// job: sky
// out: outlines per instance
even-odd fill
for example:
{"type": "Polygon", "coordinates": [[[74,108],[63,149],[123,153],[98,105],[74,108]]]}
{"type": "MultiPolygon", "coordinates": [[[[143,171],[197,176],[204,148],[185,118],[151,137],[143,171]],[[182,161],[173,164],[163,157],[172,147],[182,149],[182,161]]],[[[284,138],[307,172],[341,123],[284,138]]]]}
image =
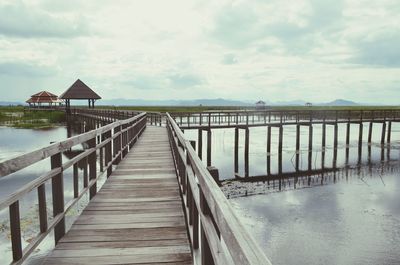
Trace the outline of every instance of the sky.
{"type": "Polygon", "coordinates": [[[325,102],[340,98],[366,103],[399,104],[400,92],[400,0],[369,1],[365,0],[254,0],[250,1],[210,0],[139,0],[70,0],[66,1],[46,0],[0,0],[0,101],[24,101],[37,92],[45,90],[61,95],[78,77],[105,99],[125,98],[162,99],[184,99],[221,98],[239,100],[255,100],[280,101],[303,100],[313,102],[325,102]]]}

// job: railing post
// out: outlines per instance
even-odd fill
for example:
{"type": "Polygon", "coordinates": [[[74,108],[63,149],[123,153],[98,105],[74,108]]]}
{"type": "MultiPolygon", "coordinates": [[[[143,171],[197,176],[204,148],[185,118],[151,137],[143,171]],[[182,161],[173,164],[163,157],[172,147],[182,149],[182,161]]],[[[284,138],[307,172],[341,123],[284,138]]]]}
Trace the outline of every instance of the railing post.
{"type": "Polygon", "coordinates": [[[45,188],[45,184],[44,183],[38,187],[38,202],[39,212],[40,232],[42,233],[46,232],[48,228],[47,215],[46,196],[45,188]]]}
{"type": "MultiPolygon", "coordinates": [[[[204,265],[214,265],[214,262],[209,244],[203,227],[204,225],[205,224],[201,224],[201,264],[204,265]]],[[[210,210],[205,198],[202,190],[200,186],[199,188],[200,201],[200,205],[202,213],[206,216],[210,216],[210,210]]]]}
{"type": "MultiPolygon", "coordinates": [[[[97,184],[96,177],[97,179],[96,164],[96,151],[95,151],[88,156],[89,172],[89,180],[95,180],[95,182],[91,188],[90,189],[90,199],[91,199],[96,195],[97,191],[97,184]]],[[[96,138],[93,138],[88,141],[89,148],[95,148],[96,146],[96,138]]]]}
{"type": "MultiPolygon", "coordinates": [[[[64,200],[63,177],[63,172],[61,172],[52,178],[52,189],[53,211],[53,218],[60,214],[64,212],[64,200]]],[[[65,219],[64,216],[54,228],[55,245],[61,239],[65,234],[65,219]]],[[[62,168],[62,157],[61,152],[51,156],[51,169],[62,168]]]]}
{"type": "Polygon", "coordinates": [[[9,206],[10,223],[11,241],[12,243],[13,261],[17,261],[21,259],[22,257],[22,248],[21,237],[20,218],[19,205],[19,201],[15,202],[9,206]]]}

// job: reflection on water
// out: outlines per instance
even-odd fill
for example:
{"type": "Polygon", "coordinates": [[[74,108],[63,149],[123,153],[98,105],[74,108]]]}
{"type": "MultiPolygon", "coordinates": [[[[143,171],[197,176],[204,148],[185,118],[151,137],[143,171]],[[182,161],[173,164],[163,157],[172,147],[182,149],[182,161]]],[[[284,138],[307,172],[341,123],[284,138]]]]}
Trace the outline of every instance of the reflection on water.
{"type": "MultiPolygon", "coordinates": [[[[271,162],[268,166],[266,147],[266,128],[250,128],[250,178],[234,179],[234,129],[212,130],[212,164],[219,169],[223,184],[222,189],[227,196],[249,232],[254,236],[273,264],[291,265],[296,264],[400,264],[400,258],[400,134],[400,126],[393,124],[391,144],[382,147],[378,144],[368,145],[364,142],[360,154],[358,146],[358,130],[352,126],[352,133],[347,153],[345,141],[345,126],[339,125],[339,139],[336,160],[333,148],[333,130],[327,130],[327,148],[323,154],[321,147],[321,126],[314,126],[312,160],[308,160],[308,132],[307,128],[301,130],[301,149],[298,168],[295,162],[295,127],[285,126],[284,133],[282,168],[278,165],[278,139],[277,130],[273,129],[271,162]]],[[[239,175],[243,176],[243,160],[244,140],[241,134],[239,151],[240,161],[239,175]]],[[[380,126],[374,126],[372,139],[374,143],[380,143],[380,126]]],[[[197,131],[186,130],[185,135],[192,140],[197,140],[197,131]]],[[[364,129],[364,141],[368,137],[364,129]]]]}

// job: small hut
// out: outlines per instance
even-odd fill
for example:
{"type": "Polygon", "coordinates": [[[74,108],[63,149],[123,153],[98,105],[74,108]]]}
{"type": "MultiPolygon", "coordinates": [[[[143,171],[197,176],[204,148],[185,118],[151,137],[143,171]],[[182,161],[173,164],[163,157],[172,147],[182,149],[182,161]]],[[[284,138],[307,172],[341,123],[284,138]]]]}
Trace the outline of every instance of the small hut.
{"type": "Polygon", "coordinates": [[[58,96],[47,91],[42,91],[40,92],[35,94],[31,96],[32,97],[25,102],[29,104],[29,106],[37,107],[35,106],[41,107],[43,103],[44,104],[48,104],[50,107],[54,105],[61,104],[62,102],[58,97],[58,96]]]}
{"type": "Polygon", "coordinates": [[[257,101],[255,104],[256,106],[256,110],[264,110],[266,107],[266,103],[264,101],[260,100],[261,101],[257,101]]]}
{"type": "Polygon", "coordinates": [[[312,103],[310,102],[306,102],[305,105],[307,107],[312,107],[312,103]]]}
{"type": "Polygon", "coordinates": [[[101,97],[84,83],[79,79],[78,78],[60,97],[61,100],[62,98],[65,102],[67,110],[68,109],[70,109],[70,100],[88,100],[88,104],[89,108],[94,108],[94,104],[96,100],[101,99],[101,97]]]}

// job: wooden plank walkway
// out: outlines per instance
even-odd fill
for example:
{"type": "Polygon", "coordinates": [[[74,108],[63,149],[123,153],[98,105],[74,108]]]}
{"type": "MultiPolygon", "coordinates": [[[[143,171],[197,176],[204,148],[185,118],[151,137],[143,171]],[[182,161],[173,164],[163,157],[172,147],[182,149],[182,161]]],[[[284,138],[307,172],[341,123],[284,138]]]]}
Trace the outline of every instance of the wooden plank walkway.
{"type": "Polygon", "coordinates": [[[176,177],[166,128],[148,126],[131,151],[120,164],[75,222],[68,233],[62,239],[43,264],[98,264],[192,264],[192,258],[178,185],[176,177]]]}

